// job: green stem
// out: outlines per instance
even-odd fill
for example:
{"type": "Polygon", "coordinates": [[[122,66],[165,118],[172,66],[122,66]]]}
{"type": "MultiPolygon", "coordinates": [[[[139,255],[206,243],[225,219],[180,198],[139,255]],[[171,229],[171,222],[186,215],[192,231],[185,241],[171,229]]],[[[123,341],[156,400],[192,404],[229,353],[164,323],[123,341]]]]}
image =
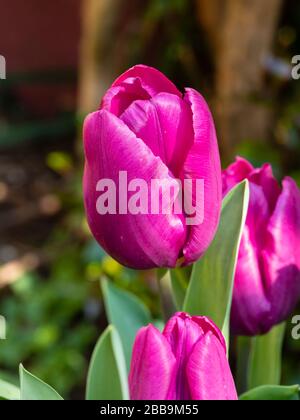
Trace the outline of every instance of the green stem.
{"type": "Polygon", "coordinates": [[[251,343],[251,339],[247,337],[237,337],[236,342],[237,355],[236,356],[237,363],[236,368],[236,383],[239,395],[244,393],[248,390],[247,386],[248,386],[247,380],[248,382],[247,371],[249,363],[249,359],[251,343]]]}
{"type": "Polygon", "coordinates": [[[281,379],[281,369],[282,349],[286,325],[285,323],[276,327],[269,333],[263,336],[253,338],[250,355],[249,365],[248,384],[250,389],[265,385],[280,385],[281,379]]]}
{"type": "Polygon", "coordinates": [[[169,320],[173,316],[176,311],[176,306],[174,300],[172,289],[171,275],[169,270],[158,270],[157,277],[158,283],[158,287],[160,296],[162,311],[163,316],[165,321],[169,320]]]}

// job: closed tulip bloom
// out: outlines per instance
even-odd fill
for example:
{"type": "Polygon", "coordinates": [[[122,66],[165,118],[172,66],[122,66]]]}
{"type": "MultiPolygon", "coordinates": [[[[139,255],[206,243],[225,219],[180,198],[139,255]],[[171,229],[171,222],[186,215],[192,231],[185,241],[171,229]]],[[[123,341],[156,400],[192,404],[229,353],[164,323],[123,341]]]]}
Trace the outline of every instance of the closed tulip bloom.
{"type": "Polygon", "coordinates": [[[267,164],[259,169],[254,169],[252,165],[244,159],[238,158],[223,174],[223,188],[225,194],[235,185],[245,179],[249,179],[250,187],[250,204],[239,254],[235,282],[232,312],[232,329],[235,334],[252,336],[266,333],[274,326],[287,319],[295,307],[300,297],[300,192],[295,182],[289,177],[284,179],[281,187],[273,176],[271,166],[267,164]]]}
{"type": "MultiPolygon", "coordinates": [[[[100,109],[87,117],[84,126],[85,171],[84,178],[84,198],[88,223],[95,238],[108,253],[123,265],[137,269],[145,269],[159,267],[175,267],[179,259],[186,265],[194,262],[206,251],[214,236],[218,225],[221,207],[222,189],[220,159],[214,124],[208,105],[200,94],[192,89],[186,89],[184,95],[160,72],[147,66],[139,65],[129,70],[117,79],[104,97],[100,109]],[[143,180],[150,189],[151,180],[163,180],[163,185],[180,180],[204,180],[204,191],[203,216],[200,223],[188,224],[186,209],[168,214],[151,212],[134,214],[124,211],[125,191],[119,184],[120,171],[127,174],[128,184],[136,179],[143,180]],[[116,211],[100,215],[95,206],[99,195],[97,184],[100,179],[113,180],[120,190],[117,199],[116,211]],[[120,212],[121,201],[123,208],[120,212]]],[[[199,206],[194,193],[191,200],[194,207],[199,206]]],[[[128,191],[128,202],[137,191],[128,191]]],[[[166,193],[166,186],[162,186],[161,199],[166,193]]]]}
{"type": "Polygon", "coordinates": [[[225,341],[219,329],[208,319],[204,317],[192,317],[184,313],[177,313],[168,323],[162,333],[152,325],[141,329],[137,335],[134,345],[129,378],[130,396],[132,400],[237,400],[237,394],[227,358],[225,341]]]}

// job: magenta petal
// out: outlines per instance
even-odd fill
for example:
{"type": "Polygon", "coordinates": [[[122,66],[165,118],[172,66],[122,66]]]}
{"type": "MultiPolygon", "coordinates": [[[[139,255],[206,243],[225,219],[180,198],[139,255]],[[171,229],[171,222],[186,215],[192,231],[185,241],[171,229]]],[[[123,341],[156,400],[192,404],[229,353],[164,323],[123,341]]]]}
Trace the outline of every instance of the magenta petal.
{"type": "Polygon", "coordinates": [[[152,97],[162,92],[173,94],[182,97],[182,95],[173,83],[162,73],[156,69],[145,65],[136,65],[124,73],[114,82],[112,86],[115,87],[121,85],[126,79],[133,78],[139,78],[142,86],[145,91],[152,97]]]}
{"type": "Polygon", "coordinates": [[[250,175],[254,169],[252,165],[245,159],[240,157],[237,157],[235,162],[228,167],[227,169],[223,171],[222,175],[223,187],[223,197],[234,187],[245,179],[248,179],[250,175]]]}
{"type": "Polygon", "coordinates": [[[186,371],[190,391],[191,399],[196,400],[237,400],[238,398],[234,382],[227,358],[222,345],[215,335],[211,332],[209,332],[198,341],[193,350],[187,364],[186,371]]]}
{"type": "Polygon", "coordinates": [[[200,326],[195,322],[193,322],[191,317],[184,314],[176,314],[167,324],[163,333],[170,345],[177,361],[176,367],[175,390],[174,398],[177,400],[189,400],[190,398],[189,389],[186,376],[186,364],[193,347],[198,340],[204,333],[200,326]]]}
{"type": "Polygon", "coordinates": [[[268,203],[269,207],[270,215],[274,211],[277,201],[281,192],[280,186],[279,185],[273,174],[272,168],[270,164],[266,164],[261,168],[257,169],[253,171],[249,177],[248,177],[250,181],[262,187],[264,193],[268,203]]]}
{"type": "Polygon", "coordinates": [[[290,178],[286,178],[283,182],[283,190],[279,198],[274,212],[268,225],[266,246],[263,252],[263,263],[267,286],[272,304],[272,313],[273,319],[277,323],[281,322],[290,315],[300,297],[300,192],[295,182],[290,178]]]}
{"type": "Polygon", "coordinates": [[[244,232],[240,250],[239,260],[235,277],[235,283],[232,306],[231,321],[232,332],[237,335],[256,335],[265,332],[265,325],[268,321],[271,305],[267,297],[260,271],[258,256],[255,251],[255,247],[251,245],[251,235],[248,227],[246,226],[244,232]]]}
{"type": "Polygon", "coordinates": [[[232,310],[232,329],[235,334],[257,334],[265,332],[265,325],[268,321],[270,306],[266,290],[266,286],[260,270],[260,253],[264,245],[266,225],[265,227],[265,221],[269,213],[268,203],[265,196],[262,188],[250,182],[250,201],[248,213],[239,253],[239,258],[235,278],[235,283],[232,310]]]}
{"type": "MultiPolygon", "coordinates": [[[[196,91],[192,89],[186,89],[185,101],[191,106],[193,117],[194,139],[194,144],[188,154],[184,167],[184,179],[194,179],[204,180],[204,220],[202,224],[195,225],[190,227],[189,237],[184,249],[185,263],[189,264],[197,260],[207,249],[215,235],[218,226],[221,210],[222,192],[221,169],[220,158],[213,118],[206,102],[202,96],[196,91]]],[[[193,200],[195,204],[195,196],[193,200]]]]}
{"type": "MultiPolygon", "coordinates": [[[[146,214],[119,214],[119,201],[117,198],[116,214],[100,215],[96,209],[96,204],[100,194],[95,190],[99,180],[105,179],[114,180],[118,187],[120,171],[127,171],[128,183],[138,178],[144,180],[148,185],[149,195],[151,179],[174,180],[166,167],[160,159],[155,157],[146,144],[135,136],[124,123],[115,116],[106,111],[100,111],[89,116],[86,120],[84,128],[84,135],[86,162],[84,180],[84,194],[87,217],[91,229],[95,237],[103,248],[118,261],[127,266],[138,269],[142,269],[158,267],[174,267],[179,257],[186,238],[185,221],[183,215],[162,214],[152,215],[150,211],[146,214]]],[[[128,200],[132,199],[133,193],[128,193],[128,200]]],[[[125,193],[122,187],[122,198],[125,193]]],[[[150,196],[147,201],[150,203],[150,196]]]]}
{"type": "Polygon", "coordinates": [[[117,116],[119,116],[129,107],[131,103],[137,100],[143,100],[150,99],[150,96],[147,92],[142,86],[140,79],[136,78],[131,78],[124,81],[118,86],[112,87],[108,90],[103,99],[101,105],[101,109],[104,109],[112,113],[117,116]]]}
{"type": "Polygon", "coordinates": [[[189,106],[181,99],[177,96],[165,93],[161,93],[149,101],[136,101],[132,103],[120,117],[134,133],[146,143],[153,152],[155,156],[159,156],[174,175],[176,177],[180,177],[183,165],[189,150],[193,143],[192,115],[189,106]]]}
{"type": "Polygon", "coordinates": [[[208,318],[207,317],[193,316],[192,318],[193,322],[197,323],[201,328],[205,334],[209,332],[212,332],[220,342],[222,345],[226,354],[227,348],[225,340],[223,335],[219,328],[217,327],[215,323],[208,318]]]}
{"type": "Polygon", "coordinates": [[[162,400],[174,398],[171,391],[172,386],[176,361],[169,344],[165,337],[154,327],[150,325],[149,327],[140,329],[135,341],[133,351],[129,378],[130,396],[131,400],[162,400]]]}
{"type": "Polygon", "coordinates": [[[198,323],[194,322],[191,317],[183,313],[179,313],[174,316],[169,320],[164,329],[163,334],[167,339],[170,344],[174,354],[178,359],[191,352],[192,348],[200,336],[204,334],[203,330],[198,323]]]}

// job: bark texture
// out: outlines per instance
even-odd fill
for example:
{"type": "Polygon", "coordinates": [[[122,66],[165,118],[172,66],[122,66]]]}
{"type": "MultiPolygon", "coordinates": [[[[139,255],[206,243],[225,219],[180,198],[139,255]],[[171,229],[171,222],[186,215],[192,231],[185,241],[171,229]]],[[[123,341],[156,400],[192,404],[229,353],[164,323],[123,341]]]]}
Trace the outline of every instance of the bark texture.
{"type": "Polygon", "coordinates": [[[197,0],[199,21],[207,33],[209,42],[213,49],[216,74],[215,85],[215,109],[220,136],[221,147],[225,156],[231,158],[237,143],[246,139],[265,140],[269,135],[270,128],[272,124],[272,111],[252,98],[259,98],[264,81],[264,60],[270,53],[275,32],[283,0],[197,0]]]}

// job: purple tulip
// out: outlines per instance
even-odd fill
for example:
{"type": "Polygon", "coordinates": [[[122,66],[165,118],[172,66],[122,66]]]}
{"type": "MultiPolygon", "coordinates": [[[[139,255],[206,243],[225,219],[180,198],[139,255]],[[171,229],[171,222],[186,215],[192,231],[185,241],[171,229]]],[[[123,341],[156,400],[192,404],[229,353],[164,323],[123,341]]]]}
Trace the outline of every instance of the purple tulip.
{"type": "Polygon", "coordinates": [[[223,173],[223,189],[225,194],[235,185],[245,179],[250,181],[250,204],[240,249],[235,281],[232,314],[232,329],[235,334],[252,336],[266,333],[274,326],[285,320],[295,308],[300,296],[300,192],[295,182],[290,178],[285,178],[281,188],[273,176],[271,166],[267,164],[260,169],[254,169],[250,163],[243,159],[239,158],[223,173]]]}
{"type": "MultiPolygon", "coordinates": [[[[99,111],[88,116],[84,125],[84,142],[86,161],[84,179],[84,195],[87,217],[92,233],[103,248],[113,257],[123,265],[138,269],[161,267],[175,267],[179,259],[186,265],[194,262],[206,251],[214,236],[218,225],[221,207],[222,193],[222,184],[219,152],[213,119],[207,104],[201,95],[193,89],[186,89],[184,96],[177,89],[162,73],[150,67],[139,65],[129,70],[117,79],[104,97],[99,111]],[[191,225],[187,221],[186,209],[168,214],[163,213],[131,214],[124,212],[125,190],[119,183],[120,172],[127,172],[128,183],[136,179],[143,180],[150,187],[151,180],[162,180],[165,184],[181,180],[204,181],[203,218],[201,222],[191,225]],[[107,214],[99,214],[96,205],[100,193],[95,190],[100,179],[113,180],[119,188],[116,210],[107,214]]],[[[199,203],[193,194],[191,204],[196,207],[199,203]]],[[[129,191],[127,201],[133,197],[133,191],[129,191]]],[[[161,199],[165,192],[162,188],[161,199]]],[[[183,194],[187,195],[188,191],[183,190],[183,194]]]]}
{"type": "Polygon", "coordinates": [[[184,313],[179,313],[170,319],[162,333],[152,325],[141,329],[138,333],[134,345],[129,378],[130,394],[132,400],[237,400],[237,393],[226,355],[226,345],[220,330],[208,319],[204,317],[192,317],[184,313]]]}

